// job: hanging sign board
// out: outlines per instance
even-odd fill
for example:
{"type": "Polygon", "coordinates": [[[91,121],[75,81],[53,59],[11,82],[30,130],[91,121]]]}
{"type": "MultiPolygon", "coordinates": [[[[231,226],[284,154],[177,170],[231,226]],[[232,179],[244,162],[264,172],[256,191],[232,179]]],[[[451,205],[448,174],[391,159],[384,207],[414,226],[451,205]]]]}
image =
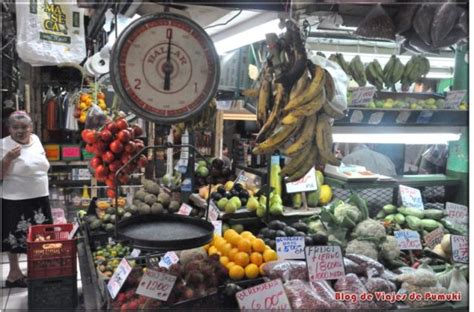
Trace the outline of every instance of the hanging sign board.
{"type": "Polygon", "coordinates": [[[305,252],[309,276],[310,281],[329,280],[339,279],[345,275],[345,271],[343,259],[342,251],[340,246],[311,246],[305,248],[305,252]]]}
{"type": "Polygon", "coordinates": [[[400,184],[399,189],[401,198],[403,206],[412,208],[416,208],[424,211],[424,207],[422,199],[420,190],[406,186],[400,184]]]}

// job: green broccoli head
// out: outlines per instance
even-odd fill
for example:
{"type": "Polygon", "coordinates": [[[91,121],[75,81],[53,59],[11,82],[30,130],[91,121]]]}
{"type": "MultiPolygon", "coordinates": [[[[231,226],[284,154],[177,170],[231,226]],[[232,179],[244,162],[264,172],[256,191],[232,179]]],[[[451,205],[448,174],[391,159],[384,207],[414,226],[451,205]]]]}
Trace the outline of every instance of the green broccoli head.
{"type": "Polygon", "coordinates": [[[346,216],[355,223],[359,222],[360,214],[361,214],[358,208],[357,207],[346,203],[343,203],[334,208],[334,215],[339,222],[342,222],[344,218],[346,216]]]}

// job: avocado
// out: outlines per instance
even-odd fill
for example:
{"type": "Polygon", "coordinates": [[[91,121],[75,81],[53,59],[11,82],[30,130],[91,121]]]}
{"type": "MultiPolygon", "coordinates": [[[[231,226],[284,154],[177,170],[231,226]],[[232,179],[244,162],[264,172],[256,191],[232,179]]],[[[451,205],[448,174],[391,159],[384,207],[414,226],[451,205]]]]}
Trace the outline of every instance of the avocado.
{"type": "Polygon", "coordinates": [[[228,179],[229,177],[232,173],[230,169],[231,168],[226,168],[228,167],[222,169],[222,173],[223,177],[229,180],[231,179],[228,179]]]}
{"type": "Polygon", "coordinates": [[[276,237],[285,237],[287,236],[285,232],[282,230],[277,230],[276,233],[276,237]]]}
{"type": "Polygon", "coordinates": [[[247,204],[248,198],[242,197],[240,197],[241,205],[244,206],[247,204]]]}
{"type": "Polygon", "coordinates": [[[264,237],[267,237],[268,235],[268,230],[270,230],[266,227],[260,230],[260,234],[264,235],[264,237]]]}
{"type": "Polygon", "coordinates": [[[228,200],[229,199],[233,196],[232,195],[231,193],[226,191],[224,195],[224,198],[225,196],[228,200]]]}
{"type": "Polygon", "coordinates": [[[260,233],[260,234],[257,235],[257,238],[263,239],[266,237],[264,235],[260,233]]]}
{"type": "Polygon", "coordinates": [[[232,197],[236,196],[234,197],[239,197],[239,191],[238,191],[234,189],[230,191],[230,193],[232,196],[232,197]]]}
{"type": "Polygon", "coordinates": [[[275,240],[271,239],[267,245],[271,248],[274,249],[276,249],[276,244],[275,240]]]}
{"type": "Polygon", "coordinates": [[[270,245],[269,244],[271,240],[272,239],[266,238],[263,239],[266,245],[270,245]]]}
{"type": "Polygon", "coordinates": [[[239,192],[240,192],[245,189],[243,187],[242,184],[238,183],[235,183],[233,189],[239,192]]]}
{"type": "Polygon", "coordinates": [[[293,223],[292,226],[294,228],[298,231],[300,231],[306,233],[308,232],[309,228],[307,224],[302,222],[295,222],[297,223],[293,223]]]}
{"type": "Polygon", "coordinates": [[[314,244],[313,241],[312,237],[310,236],[305,236],[304,240],[305,242],[305,246],[312,246],[314,244]]]}
{"type": "Polygon", "coordinates": [[[279,221],[277,220],[272,220],[274,221],[270,221],[268,224],[268,228],[276,230],[279,229],[279,221]]]}
{"type": "Polygon", "coordinates": [[[223,185],[221,185],[217,187],[217,192],[224,196],[226,192],[226,191],[223,185]]]}
{"type": "Polygon", "coordinates": [[[111,207],[110,207],[106,209],[106,213],[109,214],[115,214],[115,208],[111,207]]]}
{"type": "Polygon", "coordinates": [[[328,236],[322,233],[316,233],[312,235],[312,239],[314,244],[317,245],[326,245],[328,241],[328,236]]]}
{"type": "Polygon", "coordinates": [[[267,237],[271,239],[274,239],[276,236],[276,231],[272,229],[269,229],[267,232],[266,238],[267,237]]]}
{"type": "Polygon", "coordinates": [[[239,197],[243,198],[247,198],[251,196],[250,195],[248,191],[244,189],[240,191],[239,192],[239,197]]]}
{"type": "Polygon", "coordinates": [[[214,168],[212,168],[210,172],[211,176],[215,178],[219,177],[221,174],[221,173],[220,169],[214,168]]]}
{"type": "Polygon", "coordinates": [[[216,158],[212,161],[212,165],[213,169],[219,169],[219,170],[223,168],[224,166],[224,161],[218,158],[216,158]]]}
{"type": "Polygon", "coordinates": [[[297,231],[297,230],[290,226],[287,226],[282,230],[285,231],[286,235],[289,236],[294,236],[294,235],[297,231]]]}
{"type": "Polygon", "coordinates": [[[215,192],[211,193],[211,199],[212,199],[216,202],[220,200],[222,197],[223,199],[223,195],[218,192],[215,192]]]}
{"type": "Polygon", "coordinates": [[[294,236],[298,236],[305,237],[306,235],[306,233],[299,231],[295,233],[294,236]]]}

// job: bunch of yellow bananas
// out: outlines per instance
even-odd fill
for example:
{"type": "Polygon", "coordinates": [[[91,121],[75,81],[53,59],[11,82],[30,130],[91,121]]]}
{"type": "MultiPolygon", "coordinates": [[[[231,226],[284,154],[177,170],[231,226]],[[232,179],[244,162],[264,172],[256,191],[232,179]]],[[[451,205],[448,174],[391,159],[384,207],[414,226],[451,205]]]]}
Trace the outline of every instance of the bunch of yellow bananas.
{"type": "MultiPolygon", "coordinates": [[[[265,79],[260,86],[257,111],[260,112],[263,124],[257,137],[257,145],[252,152],[258,154],[271,153],[278,149],[291,158],[290,162],[281,170],[280,175],[287,178],[286,182],[296,181],[302,177],[316,164],[329,164],[339,165],[339,160],[332,154],[332,130],[331,123],[333,118],[338,119],[343,118],[345,114],[331,106],[330,102],[335,94],[335,87],[333,79],[328,72],[321,67],[308,62],[304,72],[288,91],[283,84],[274,82],[270,79],[265,79]],[[273,108],[267,118],[263,119],[272,102],[273,108]],[[274,89],[275,93],[270,92],[274,89]]],[[[272,71],[267,67],[266,72],[272,71]]]]}

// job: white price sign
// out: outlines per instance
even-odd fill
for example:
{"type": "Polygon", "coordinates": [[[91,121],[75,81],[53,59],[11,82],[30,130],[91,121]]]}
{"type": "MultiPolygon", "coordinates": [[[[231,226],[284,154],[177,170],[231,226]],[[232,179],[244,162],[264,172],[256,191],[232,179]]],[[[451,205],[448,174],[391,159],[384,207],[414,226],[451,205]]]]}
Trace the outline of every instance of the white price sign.
{"type": "Polygon", "coordinates": [[[469,263],[469,236],[451,235],[451,239],[452,253],[453,262],[464,263],[469,263]]]}
{"type": "Polygon", "coordinates": [[[215,221],[211,221],[212,225],[213,223],[214,229],[214,233],[220,236],[222,236],[222,222],[221,220],[217,220],[215,221]]]}
{"type": "Polygon", "coordinates": [[[69,241],[70,240],[73,239],[74,236],[79,228],[79,224],[78,221],[76,221],[73,223],[73,227],[71,231],[68,236],[69,241]]]}
{"type": "Polygon", "coordinates": [[[144,274],[138,288],[136,292],[137,294],[156,299],[162,301],[167,301],[176,281],[176,276],[156,271],[151,269],[147,269],[144,274]]]}
{"type": "Polygon", "coordinates": [[[291,307],[280,279],[276,279],[269,282],[245,289],[236,293],[236,298],[240,308],[240,310],[290,310],[291,307]]]}
{"type": "Polygon", "coordinates": [[[210,201],[209,210],[209,220],[212,221],[216,221],[218,219],[219,215],[219,210],[214,201],[212,200],[210,201]]]}
{"type": "Polygon", "coordinates": [[[178,212],[176,213],[182,215],[189,216],[193,208],[187,204],[183,203],[180,208],[178,212]]]}
{"type": "Polygon", "coordinates": [[[131,253],[130,255],[133,257],[138,257],[140,255],[141,251],[140,249],[134,248],[131,253]]]}
{"type": "Polygon", "coordinates": [[[427,246],[432,249],[433,248],[438,244],[441,243],[442,239],[444,235],[444,231],[442,227],[438,227],[438,228],[434,230],[426,235],[424,235],[424,240],[427,246]]]}
{"type": "Polygon", "coordinates": [[[345,276],[345,271],[342,252],[340,246],[310,246],[305,248],[305,251],[309,276],[310,281],[327,280],[331,280],[338,279],[345,276]]]}
{"type": "Polygon", "coordinates": [[[462,100],[465,96],[467,91],[465,90],[454,90],[456,91],[451,91],[447,92],[445,100],[445,108],[450,109],[457,109],[460,104],[462,100]]]}
{"type": "Polygon", "coordinates": [[[112,276],[109,281],[107,285],[107,288],[110,294],[112,299],[115,299],[121,288],[125,282],[132,269],[128,262],[125,258],[122,258],[121,262],[120,263],[112,276]]]}
{"type": "Polygon", "coordinates": [[[304,249],[305,245],[304,237],[298,236],[292,237],[276,237],[276,249],[279,259],[305,259],[304,249]]]}
{"type": "Polygon", "coordinates": [[[162,267],[167,268],[167,269],[179,261],[179,257],[177,256],[175,252],[167,252],[162,258],[159,263],[159,266],[162,267]]]}
{"type": "Polygon", "coordinates": [[[372,86],[367,86],[369,87],[360,87],[354,90],[352,94],[352,97],[351,106],[355,106],[366,107],[373,99],[376,89],[376,88],[372,86]]]}
{"type": "Polygon", "coordinates": [[[458,225],[467,226],[468,222],[468,207],[463,205],[447,202],[446,205],[446,209],[448,216],[448,220],[458,225]]]}
{"type": "Polygon", "coordinates": [[[424,211],[424,207],[422,199],[420,190],[406,186],[402,185],[399,186],[400,194],[403,206],[407,207],[416,208],[424,211]]]}
{"type": "Polygon", "coordinates": [[[422,248],[421,242],[420,240],[420,236],[418,232],[409,230],[404,230],[400,231],[394,231],[394,235],[397,241],[400,250],[421,250],[422,248]]]}
{"type": "Polygon", "coordinates": [[[302,178],[296,181],[288,183],[286,183],[287,193],[293,193],[311,191],[317,190],[317,186],[316,173],[314,168],[311,168],[306,175],[302,178]]]}

